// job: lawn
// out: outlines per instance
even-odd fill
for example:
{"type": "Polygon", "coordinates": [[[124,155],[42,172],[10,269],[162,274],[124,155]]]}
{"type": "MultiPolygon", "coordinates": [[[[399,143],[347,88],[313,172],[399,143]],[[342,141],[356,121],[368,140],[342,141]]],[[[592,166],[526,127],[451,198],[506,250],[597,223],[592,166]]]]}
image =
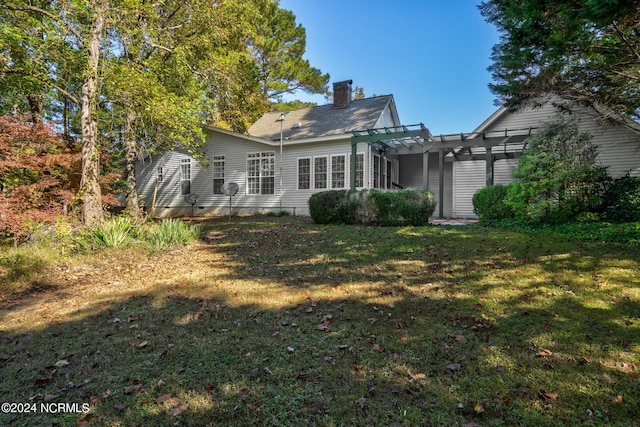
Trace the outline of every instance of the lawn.
{"type": "Polygon", "coordinates": [[[53,250],[34,246],[0,251],[0,402],[29,413],[0,413],[0,425],[53,426],[355,425],[508,426],[598,425],[633,426],[640,421],[640,247],[498,230],[477,225],[388,228],[316,225],[304,218],[251,217],[203,221],[206,238],[192,245],[156,253],[137,247],[80,255],[62,247],[53,250]]]}

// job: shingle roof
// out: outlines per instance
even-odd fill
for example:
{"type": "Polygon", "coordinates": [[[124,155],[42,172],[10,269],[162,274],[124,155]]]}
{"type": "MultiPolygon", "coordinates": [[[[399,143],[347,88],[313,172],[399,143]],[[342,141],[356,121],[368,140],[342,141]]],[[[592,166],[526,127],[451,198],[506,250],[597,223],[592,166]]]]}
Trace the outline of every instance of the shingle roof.
{"type": "MultiPolygon", "coordinates": [[[[334,109],[332,104],[294,110],[287,115],[282,127],[284,139],[297,139],[344,134],[356,130],[361,130],[375,127],[385,109],[392,99],[392,95],[386,95],[352,101],[345,109],[334,109]],[[292,127],[300,123],[299,127],[292,127]]],[[[271,112],[265,114],[248,129],[247,133],[251,136],[272,140],[280,140],[280,122],[276,121],[280,116],[282,112],[271,112]]]]}

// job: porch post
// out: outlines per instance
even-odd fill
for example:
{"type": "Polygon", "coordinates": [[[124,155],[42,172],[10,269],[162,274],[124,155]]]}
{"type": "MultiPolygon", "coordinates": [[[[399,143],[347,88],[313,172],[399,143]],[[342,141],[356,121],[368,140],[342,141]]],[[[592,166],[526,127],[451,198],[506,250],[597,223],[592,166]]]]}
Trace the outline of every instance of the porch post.
{"type": "Polygon", "coordinates": [[[350,185],[351,190],[355,190],[356,188],[356,170],[357,158],[356,160],[357,154],[357,142],[354,142],[352,136],[351,159],[351,165],[350,176],[351,180],[350,185]]]}
{"type": "Polygon", "coordinates": [[[439,199],[438,203],[439,209],[439,218],[444,218],[444,213],[443,215],[444,209],[443,207],[444,203],[444,166],[445,152],[442,147],[439,151],[439,199]]]}
{"type": "Polygon", "coordinates": [[[423,153],[423,188],[427,190],[429,190],[429,154],[428,147],[423,153]]]}
{"type": "Polygon", "coordinates": [[[381,150],[380,153],[379,175],[380,186],[379,184],[380,189],[386,189],[386,179],[384,179],[384,172],[386,164],[385,153],[385,152],[381,150]]]}
{"type": "Polygon", "coordinates": [[[492,153],[492,147],[487,145],[486,150],[486,186],[493,186],[494,182],[494,159],[492,153]]]}

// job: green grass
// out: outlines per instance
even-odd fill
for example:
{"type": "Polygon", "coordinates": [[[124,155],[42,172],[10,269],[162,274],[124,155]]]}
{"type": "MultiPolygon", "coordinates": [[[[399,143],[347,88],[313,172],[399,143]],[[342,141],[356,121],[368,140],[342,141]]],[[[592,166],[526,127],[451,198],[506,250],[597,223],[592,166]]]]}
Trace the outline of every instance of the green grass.
{"type": "MultiPolygon", "coordinates": [[[[478,226],[386,228],[314,225],[303,218],[222,218],[201,224],[206,238],[192,245],[153,253],[134,247],[80,255],[25,254],[26,248],[6,249],[0,256],[0,402],[43,402],[90,403],[91,425],[238,425],[473,425],[490,426],[545,425],[637,426],[640,398],[640,247],[613,243],[500,230],[478,226]]],[[[75,425],[85,414],[0,414],[0,425],[75,425]]]]}

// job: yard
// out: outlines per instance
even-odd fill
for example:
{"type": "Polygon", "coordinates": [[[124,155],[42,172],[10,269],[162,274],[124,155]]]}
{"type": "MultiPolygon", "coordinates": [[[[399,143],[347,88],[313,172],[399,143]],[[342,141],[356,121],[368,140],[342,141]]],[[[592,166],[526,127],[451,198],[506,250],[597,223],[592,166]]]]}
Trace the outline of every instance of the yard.
{"type": "Polygon", "coordinates": [[[640,246],[502,231],[477,225],[388,228],[316,225],[303,218],[252,217],[214,220],[203,223],[207,238],[190,246],[154,254],[136,247],[84,255],[41,248],[2,249],[0,256],[0,398],[14,413],[0,413],[0,425],[118,426],[287,425],[431,425],[435,426],[638,425],[640,413],[640,246]]]}

